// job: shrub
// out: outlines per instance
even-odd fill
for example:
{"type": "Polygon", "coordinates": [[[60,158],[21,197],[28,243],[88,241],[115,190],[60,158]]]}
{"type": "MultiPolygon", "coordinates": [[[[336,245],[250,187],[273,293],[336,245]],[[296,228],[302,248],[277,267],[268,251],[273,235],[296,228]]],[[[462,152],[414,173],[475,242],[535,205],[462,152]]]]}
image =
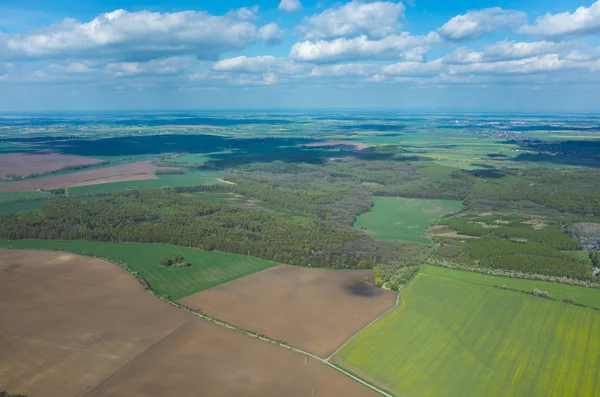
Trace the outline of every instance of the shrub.
{"type": "Polygon", "coordinates": [[[546,291],[541,290],[536,288],[536,290],[535,288],[532,293],[535,297],[536,296],[542,297],[550,299],[551,298],[550,294],[546,291]]]}

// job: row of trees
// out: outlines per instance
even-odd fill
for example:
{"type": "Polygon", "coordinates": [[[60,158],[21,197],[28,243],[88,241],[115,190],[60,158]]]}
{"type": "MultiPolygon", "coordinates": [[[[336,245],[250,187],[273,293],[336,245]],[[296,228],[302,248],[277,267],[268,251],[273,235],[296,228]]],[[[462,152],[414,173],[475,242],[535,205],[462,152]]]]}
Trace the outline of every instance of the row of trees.
{"type": "Polygon", "coordinates": [[[102,200],[51,200],[35,211],[0,215],[0,238],[13,239],[59,239],[121,242],[162,243],[200,248],[206,250],[217,250],[255,256],[284,263],[338,267],[356,267],[365,259],[370,265],[377,261],[377,247],[369,237],[350,228],[336,229],[324,223],[300,217],[290,218],[271,213],[239,209],[228,205],[221,205],[200,201],[194,197],[184,196],[168,190],[127,191],[102,200]]]}

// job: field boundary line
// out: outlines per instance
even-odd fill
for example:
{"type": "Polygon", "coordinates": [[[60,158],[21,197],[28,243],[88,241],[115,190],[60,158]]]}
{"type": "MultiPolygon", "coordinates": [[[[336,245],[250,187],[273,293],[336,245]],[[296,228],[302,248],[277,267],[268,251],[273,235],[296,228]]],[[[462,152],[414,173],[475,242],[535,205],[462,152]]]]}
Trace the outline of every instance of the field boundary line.
{"type": "Polygon", "coordinates": [[[400,291],[397,295],[395,305],[369,323],[356,332],[349,338],[335,351],[329,356],[325,359],[327,362],[340,351],[349,343],[360,333],[390,313],[398,308],[400,300],[400,291]]]}
{"type": "MultiPolygon", "coordinates": [[[[172,301],[160,295],[153,290],[145,278],[138,272],[131,269],[127,263],[110,260],[83,253],[74,253],[78,255],[86,256],[104,260],[121,268],[138,280],[142,287],[148,294],[183,311],[189,312],[197,317],[230,330],[244,334],[303,355],[316,360],[361,384],[385,397],[396,397],[391,394],[339,367],[328,361],[330,358],[321,358],[309,352],[290,345],[282,341],[275,340],[263,335],[257,334],[251,331],[242,329],[212,317],[174,301],[172,301]]],[[[91,390],[95,389],[131,361],[131,359],[116,371],[91,389],[85,392],[84,396],[90,393],[91,390]]],[[[188,320],[178,326],[160,339],[161,340],[190,320],[188,320]]],[[[61,250],[41,250],[44,251],[73,252],[61,250]]],[[[150,346],[142,351],[145,351],[156,344],[156,342],[150,346]]],[[[398,293],[397,304],[400,295],[398,293]]],[[[17,250],[22,248],[16,248],[17,250]]],[[[138,354],[134,358],[140,355],[138,354]]]]}
{"type": "Polygon", "coordinates": [[[309,352],[287,344],[282,341],[275,340],[232,325],[192,309],[184,305],[163,298],[159,296],[155,295],[160,299],[182,310],[190,312],[196,316],[203,319],[225,328],[248,335],[262,341],[270,343],[316,360],[337,371],[376,392],[386,397],[395,397],[390,394],[370,383],[363,380],[340,367],[337,366],[329,361],[329,357],[324,359],[309,352]]]}
{"type": "Polygon", "coordinates": [[[153,347],[164,340],[183,326],[192,321],[192,319],[188,319],[172,329],[155,341],[141,351],[130,359],[124,363],[117,369],[108,376],[88,390],[81,396],[84,397],[108,381],[115,376],[122,370],[130,363],[148,351],[153,347]]]}

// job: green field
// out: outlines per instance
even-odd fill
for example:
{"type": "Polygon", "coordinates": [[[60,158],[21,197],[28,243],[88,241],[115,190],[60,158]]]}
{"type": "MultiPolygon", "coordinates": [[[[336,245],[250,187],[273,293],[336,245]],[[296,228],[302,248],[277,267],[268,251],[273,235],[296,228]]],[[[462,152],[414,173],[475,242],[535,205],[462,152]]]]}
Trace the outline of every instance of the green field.
{"type": "Polygon", "coordinates": [[[223,171],[197,171],[179,175],[162,175],[155,179],[133,181],[115,182],[83,186],[72,187],[68,189],[70,195],[94,194],[117,191],[131,188],[140,189],[155,189],[167,186],[173,188],[183,186],[194,186],[208,184],[217,184],[219,183],[215,180],[223,175],[223,171]]]}
{"type": "Polygon", "coordinates": [[[41,191],[24,191],[22,192],[0,192],[0,202],[5,202],[17,200],[25,200],[41,198],[49,198],[54,196],[50,193],[41,191]]]}
{"type": "Polygon", "coordinates": [[[0,213],[7,213],[23,211],[32,210],[42,205],[47,201],[43,200],[37,200],[35,201],[26,201],[16,202],[0,203],[0,213]]]}
{"type": "Polygon", "coordinates": [[[169,162],[178,163],[189,163],[202,164],[211,159],[211,155],[215,155],[232,154],[233,152],[229,150],[225,151],[216,152],[208,153],[190,153],[174,158],[168,160],[169,162]]]}
{"type": "Polygon", "coordinates": [[[438,277],[471,283],[485,286],[489,286],[530,293],[535,289],[546,291],[550,294],[551,298],[559,301],[568,300],[573,301],[578,304],[593,308],[600,309],[600,289],[589,288],[559,283],[527,279],[522,279],[494,276],[433,266],[424,266],[420,269],[420,273],[438,277]]]}
{"type": "Polygon", "coordinates": [[[461,201],[449,200],[413,199],[397,197],[374,197],[374,206],[372,211],[360,215],[354,226],[368,230],[374,239],[387,240],[401,240],[413,242],[429,243],[430,239],[425,236],[425,229],[445,214],[461,211],[462,207],[461,201]]]}
{"type": "Polygon", "coordinates": [[[600,319],[600,312],[517,292],[461,281],[466,275],[450,270],[444,271],[446,278],[427,274],[427,269],[413,280],[402,293],[399,307],[359,334],[334,357],[335,361],[348,370],[383,387],[396,396],[417,397],[481,397],[521,396],[526,397],[566,396],[571,397],[600,395],[600,319]]]}
{"type": "Polygon", "coordinates": [[[138,244],[108,243],[77,241],[56,241],[24,240],[14,241],[0,240],[0,248],[23,248],[52,250],[56,249],[99,257],[126,264],[133,270],[139,272],[156,292],[171,299],[177,299],[253,273],[276,265],[276,263],[257,258],[215,251],[208,252],[195,249],[161,244],[138,244]],[[161,259],[172,256],[176,253],[180,253],[192,265],[187,268],[164,268],[159,266],[161,259]]]}

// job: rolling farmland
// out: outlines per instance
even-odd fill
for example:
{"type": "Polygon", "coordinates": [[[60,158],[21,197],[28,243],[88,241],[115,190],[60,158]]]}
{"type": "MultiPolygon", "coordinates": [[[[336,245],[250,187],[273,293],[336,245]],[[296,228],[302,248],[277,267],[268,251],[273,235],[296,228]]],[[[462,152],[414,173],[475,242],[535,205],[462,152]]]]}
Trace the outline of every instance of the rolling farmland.
{"type": "Polygon", "coordinates": [[[177,299],[253,273],[277,265],[273,262],[257,258],[213,251],[209,252],[163,244],[145,244],[107,243],[76,241],[54,241],[28,240],[12,241],[0,240],[0,247],[60,250],[99,257],[122,263],[128,264],[131,269],[138,272],[146,279],[153,290],[162,295],[173,299],[177,299]],[[185,268],[164,268],[159,266],[161,259],[172,256],[176,253],[180,253],[192,266],[185,268]]]}
{"type": "Polygon", "coordinates": [[[137,280],[120,267],[102,260],[58,252],[0,250],[0,330],[0,391],[6,390],[32,397],[57,397],[80,396],[136,356],[193,317],[188,313],[183,313],[145,293],[137,280]]]}
{"type": "Polygon", "coordinates": [[[396,395],[409,397],[494,396],[591,396],[600,394],[600,339],[596,337],[600,332],[600,312],[525,294],[426,274],[419,274],[402,293],[401,304],[397,309],[363,331],[341,350],[334,358],[341,366],[375,383],[396,395]]]}
{"type": "Polygon", "coordinates": [[[280,340],[324,358],[329,356],[353,335],[379,316],[394,307],[397,297],[396,293],[379,289],[373,286],[373,273],[368,271],[349,271],[305,268],[286,265],[279,266],[241,278],[181,299],[179,302],[189,307],[201,309],[204,313],[238,327],[265,335],[276,340],[280,340]]]}
{"type": "Polygon", "coordinates": [[[138,281],[124,270],[115,265],[102,260],[59,252],[0,250],[0,325],[0,391],[8,390],[12,394],[24,394],[30,397],[121,396],[212,396],[217,397],[252,396],[284,396],[377,397],[377,393],[313,358],[199,319],[190,313],[182,311],[145,293],[138,281]]]}
{"type": "Polygon", "coordinates": [[[372,211],[360,215],[355,223],[355,227],[367,229],[371,233],[373,238],[383,240],[401,240],[414,242],[429,243],[430,241],[424,234],[425,229],[442,216],[448,213],[460,211],[462,207],[461,201],[447,200],[436,200],[414,199],[395,197],[373,197],[374,206],[372,211]]]}

